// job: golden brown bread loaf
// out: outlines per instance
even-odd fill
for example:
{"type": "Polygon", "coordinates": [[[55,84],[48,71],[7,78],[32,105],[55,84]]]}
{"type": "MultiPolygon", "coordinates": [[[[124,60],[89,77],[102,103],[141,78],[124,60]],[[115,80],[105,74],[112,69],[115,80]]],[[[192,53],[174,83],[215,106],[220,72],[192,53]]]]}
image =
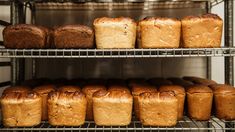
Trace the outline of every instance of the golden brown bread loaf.
{"type": "Polygon", "coordinates": [[[112,85],[108,87],[109,92],[110,91],[112,90],[119,91],[124,91],[130,93],[131,93],[127,86],[121,85],[112,85]]]}
{"type": "Polygon", "coordinates": [[[102,85],[96,85],[92,84],[94,85],[86,85],[82,90],[82,92],[86,95],[87,101],[86,117],[86,120],[94,120],[93,113],[93,106],[92,97],[95,92],[102,90],[106,90],[106,87],[102,85]]]}
{"type": "Polygon", "coordinates": [[[213,89],[214,99],[215,113],[218,118],[226,120],[235,120],[235,88],[233,86],[222,84],[214,84],[209,86],[213,89]]]}
{"type": "Polygon", "coordinates": [[[176,125],[177,121],[178,107],[177,98],[175,97],[173,92],[165,92],[159,93],[161,92],[150,93],[146,92],[148,93],[144,93],[140,94],[138,101],[139,101],[140,116],[140,120],[143,125],[152,126],[172,126],[176,125]]]}
{"type": "Polygon", "coordinates": [[[12,93],[13,92],[22,93],[31,91],[31,90],[29,87],[25,86],[10,86],[12,87],[7,87],[3,92],[3,94],[12,93]]]}
{"type": "Polygon", "coordinates": [[[213,95],[212,90],[208,87],[204,85],[192,85],[194,86],[190,86],[187,90],[187,100],[188,112],[188,116],[193,119],[201,121],[204,120],[209,120],[211,115],[211,111],[212,105],[213,95]]]}
{"type": "Polygon", "coordinates": [[[96,42],[97,48],[101,49],[108,48],[133,48],[135,47],[136,33],[136,24],[133,19],[129,18],[122,17],[118,18],[111,18],[104,17],[95,19],[93,24],[95,29],[96,42]]]}
{"type": "Polygon", "coordinates": [[[139,44],[141,48],[178,48],[180,43],[181,26],[181,22],[179,20],[170,18],[152,17],[148,18],[146,18],[140,21],[138,25],[139,29],[140,44],[139,44]]]}
{"type": "Polygon", "coordinates": [[[80,87],[79,86],[65,85],[60,87],[59,87],[57,91],[62,92],[74,92],[79,91],[77,92],[81,91],[80,87]]]}
{"type": "Polygon", "coordinates": [[[43,85],[41,86],[36,87],[32,90],[34,91],[40,95],[42,99],[42,120],[48,120],[48,114],[47,110],[48,112],[47,103],[47,99],[48,95],[50,92],[55,91],[55,85],[43,85]]]}
{"type": "Polygon", "coordinates": [[[53,92],[49,93],[48,98],[48,118],[49,124],[53,125],[54,126],[78,126],[84,124],[85,120],[86,110],[87,101],[85,95],[82,93],[77,91],[75,92],[53,92]]]}
{"type": "Polygon", "coordinates": [[[58,48],[90,48],[94,47],[94,33],[92,29],[90,27],[82,25],[64,25],[66,26],[61,26],[56,28],[54,31],[54,37],[55,47],[58,48]]]}
{"type": "Polygon", "coordinates": [[[210,86],[208,85],[217,84],[215,81],[211,80],[198,77],[197,77],[186,76],[182,78],[185,80],[187,80],[192,82],[196,84],[210,86]]]}
{"type": "Polygon", "coordinates": [[[95,92],[93,95],[93,108],[94,120],[97,125],[106,126],[122,126],[130,124],[132,115],[132,109],[133,99],[130,93],[125,91],[126,90],[120,91],[122,90],[110,90],[106,91],[104,90],[100,90],[102,91],[95,92]]]}
{"type": "Polygon", "coordinates": [[[182,19],[182,36],[183,44],[182,46],[186,48],[212,48],[219,47],[221,46],[221,42],[223,26],[223,22],[221,18],[217,15],[213,14],[204,14],[206,15],[198,16],[188,16],[182,19]]]}
{"type": "Polygon", "coordinates": [[[15,48],[19,49],[28,48],[45,48],[47,44],[49,39],[48,38],[49,33],[48,29],[45,28],[40,26],[37,26],[29,24],[20,24],[16,25],[12,25],[8,26],[3,30],[3,34],[4,46],[7,48],[15,48]]]}
{"type": "Polygon", "coordinates": [[[37,93],[33,92],[11,92],[2,95],[1,100],[2,115],[3,125],[7,127],[29,127],[34,126],[40,124],[41,120],[42,112],[42,102],[41,98],[37,93]]]}
{"type": "Polygon", "coordinates": [[[141,93],[150,92],[150,93],[153,92],[157,92],[157,91],[156,87],[146,84],[139,84],[137,85],[138,84],[134,85],[130,88],[132,88],[132,94],[134,102],[134,109],[136,118],[139,119],[140,116],[139,111],[139,106],[138,97],[141,93]]]}
{"type": "Polygon", "coordinates": [[[185,94],[186,96],[185,91],[185,90],[182,86],[176,85],[165,85],[161,86],[158,90],[160,92],[167,92],[171,91],[169,92],[174,92],[175,95],[178,101],[178,120],[181,120],[183,118],[184,110],[185,94]]]}

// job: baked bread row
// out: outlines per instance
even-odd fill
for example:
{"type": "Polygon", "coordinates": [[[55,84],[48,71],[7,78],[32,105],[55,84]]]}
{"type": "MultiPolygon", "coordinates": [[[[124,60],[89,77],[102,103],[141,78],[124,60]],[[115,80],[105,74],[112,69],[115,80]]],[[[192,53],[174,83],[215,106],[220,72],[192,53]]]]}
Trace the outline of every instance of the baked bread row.
{"type": "Polygon", "coordinates": [[[214,96],[215,115],[219,118],[227,120],[231,120],[235,119],[234,100],[235,98],[234,87],[226,85],[217,84],[213,84],[209,86],[203,85],[192,85],[187,88],[185,93],[185,88],[179,85],[162,85],[157,89],[155,86],[147,84],[143,82],[136,82],[132,80],[129,84],[131,91],[124,85],[116,85],[110,86],[107,91],[105,85],[87,85],[82,90],[78,87],[72,86],[64,86],[55,91],[55,85],[46,85],[37,87],[32,90],[36,92],[33,92],[27,87],[21,87],[7,88],[4,92],[1,101],[3,120],[4,125],[12,127],[21,126],[31,126],[39,124],[41,120],[47,120],[48,117],[50,125],[69,126],[77,126],[83,124],[85,120],[85,114],[87,120],[94,120],[97,125],[101,125],[108,126],[112,125],[116,126],[127,125],[131,122],[132,104],[134,101],[134,108],[135,116],[140,120],[143,125],[160,126],[174,126],[178,120],[182,119],[184,111],[184,101],[187,97],[187,109],[189,117],[198,120],[209,120],[211,114],[212,100],[214,96]],[[28,111],[22,114],[21,111],[28,111]]]}
{"type": "Polygon", "coordinates": [[[121,17],[119,18],[110,18],[104,17],[95,19],[93,24],[95,33],[90,27],[82,25],[69,25],[58,27],[53,30],[46,29],[40,26],[29,25],[23,24],[5,27],[3,33],[4,44],[6,48],[94,48],[94,35],[96,42],[96,47],[99,49],[109,48],[107,49],[118,48],[135,48],[136,39],[138,44],[138,48],[176,48],[180,47],[189,48],[213,48],[221,46],[221,42],[223,23],[222,19],[218,16],[214,14],[206,14],[201,16],[189,16],[182,19],[181,21],[176,19],[157,17],[146,18],[136,23],[133,19],[121,17]],[[182,42],[179,41],[182,37],[182,42]]]}

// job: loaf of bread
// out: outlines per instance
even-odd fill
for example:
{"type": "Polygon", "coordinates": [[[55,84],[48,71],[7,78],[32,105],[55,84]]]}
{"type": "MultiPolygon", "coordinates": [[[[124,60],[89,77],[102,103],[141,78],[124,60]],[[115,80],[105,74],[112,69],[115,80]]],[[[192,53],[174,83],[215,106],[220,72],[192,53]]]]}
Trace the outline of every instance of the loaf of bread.
{"type": "Polygon", "coordinates": [[[222,84],[214,84],[209,86],[213,89],[214,99],[215,113],[218,118],[226,120],[235,120],[235,88],[233,86],[222,84]]]}
{"type": "Polygon", "coordinates": [[[214,84],[218,84],[214,81],[209,79],[206,79],[198,77],[185,76],[184,78],[183,76],[183,79],[193,82],[195,84],[203,85],[208,86],[214,84]]]}
{"type": "Polygon", "coordinates": [[[128,93],[131,93],[128,87],[124,85],[112,85],[108,87],[108,90],[111,91],[111,90],[114,91],[124,91],[128,93]]]}
{"type": "Polygon", "coordinates": [[[34,48],[45,48],[49,42],[49,37],[48,39],[49,33],[48,29],[44,28],[44,27],[27,24],[19,24],[17,25],[12,25],[8,26],[3,30],[3,34],[4,46],[7,48],[25,49],[34,48]]]}
{"type": "Polygon", "coordinates": [[[66,26],[61,26],[56,28],[54,31],[54,39],[55,47],[58,48],[90,48],[94,47],[94,34],[93,30],[89,27],[82,25],[64,25],[66,26]]]}
{"type": "Polygon", "coordinates": [[[106,87],[103,85],[96,85],[92,84],[94,85],[85,85],[87,86],[83,87],[82,92],[86,95],[87,101],[86,117],[86,120],[94,120],[93,113],[93,106],[92,97],[95,92],[102,90],[106,90],[106,87]]]}
{"type": "Polygon", "coordinates": [[[3,92],[3,94],[12,93],[14,92],[21,93],[29,92],[31,89],[29,87],[23,86],[10,86],[12,87],[7,87],[3,92]]]}
{"type": "Polygon", "coordinates": [[[7,127],[29,127],[34,126],[40,124],[41,120],[42,112],[42,102],[41,98],[37,93],[33,92],[11,92],[2,95],[1,99],[2,117],[3,125],[7,127]]]}
{"type": "Polygon", "coordinates": [[[182,86],[176,85],[163,85],[165,86],[161,86],[158,90],[160,92],[174,92],[175,95],[178,101],[178,120],[181,120],[183,118],[184,110],[185,94],[186,96],[185,91],[185,90],[182,86]]]}
{"type": "Polygon", "coordinates": [[[221,46],[221,42],[223,27],[223,21],[218,15],[212,14],[204,14],[206,15],[198,16],[188,16],[182,19],[182,37],[183,43],[182,47],[189,48],[212,48],[219,47],[221,46]]]}
{"type": "Polygon", "coordinates": [[[55,91],[55,85],[43,85],[41,86],[36,87],[32,90],[34,91],[40,95],[42,99],[42,120],[48,120],[48,114],[47,110],[48,112],[47,103],[48,93],[53,92],[51,91],[55,91]]]}
{"type": "Polygon", "coordinates": [[[65,85],[60,87],[59,87],[57,91],[64,92],[76,92],[79,91],[77,92],[81,91],[80,87],[79,86],[65,85]]]}
{"type": "Polygon", "coordinates": [[[177,121],[178,107],[178,102],[176,97],[175,97],[173,92],[165,92],[159,93],[161,92],[150,93],[146,92],[148,93],[144,93],[140,94],[138,101],[139,101],[140,119],[140,120],[143,125],[152,126],[172,126],[176,125],[177,121]]]}
{"type": "Polygon", "coordinates": [[[209,120],[211,115],[211,111],[212,105],[213,95],[212,90],[208,87],[204,85],[192,85],[194,86],[190,86],[187,90],[187,100],[188,112],[188,116],[193,119],[201,121],[205,120],[209,120]]]}
{"type": "Polygon", "coordinates": [[[170,18],[152,17],[148,18],[146,18],[142,20],[138,23],[139,31],[140,42],[139,46],[142,48],[178,48],[180,44],[181,24],[181,23],[179,20],[170,18]]]}
{"type": "Polygon", "coordinates": [[[95,29],[96,43],[97,48],[101,49],[108,48],[133,48],[135,47],[136,33],[136,24],[133,19],[121,17],[119,18],[110,18],[104,17],[95,19],[93,24],[95,29]]]}
{"type": "Polygon", "coordinates": [[[111,90],[105,91],[107,90],[100,90],[102,91],[95,92],[93,95],[93,108],[94,120],[97,125],[106,126],[124,126],[130,124],[132,115],[132,109],[133,99],[130,93],[125,91],[126,90],[120,91],[122,90],[111,90]]]}
{"type": "Polygon", "coordinates": [[[87,101],[85,95],[82,93],[77,91],[75,92],[53,92],[49,93],[48,98],[48,118],[49,124],[53,125],[54,126],[78,126],[84,124],[85,120],[86,113],[86,109],[87,101]]]}
{"type": "Polygon", "coordinates": [[[140,84],[136,85],[138,84],[132,86],[131,89],[132,87],[132,94],[134,101],[134,106],[135,116],[138,120],[139,118],[139,114],[140,116],[139,111],[139,106],[138,97],[141,93],[150,92],[150,93],[153,92],[157,92],[157,91],[156,87],[143,83],[144,84],[140,84]]]}

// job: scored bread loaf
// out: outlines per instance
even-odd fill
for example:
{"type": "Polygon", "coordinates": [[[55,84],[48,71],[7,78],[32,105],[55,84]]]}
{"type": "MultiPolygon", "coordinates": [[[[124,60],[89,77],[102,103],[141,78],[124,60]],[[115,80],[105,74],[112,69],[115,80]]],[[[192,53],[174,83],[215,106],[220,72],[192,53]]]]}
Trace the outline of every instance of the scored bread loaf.
{"type": "Polygon", "coordinates": [[[48,94],[51,92],[55,91],[55,85],[43,85],[41,86],[36,87],[32,90],[34,91],[40,95],[42,99],[42,120],[48,120],[48,111],[47,113],[48,109],[47,106],[47,102],[48,94]]]}
{"type": "Polygon", "coordinates": [[[176,85],[165,85],[161,86],[158,90],[160,92],[167,92],[171,91],[169,92],[174,92],[175,95],[178,101],[178,120],[181,120],[183,118],[184,110],[185,94],[186,96],[185,90],[182,86],[176,85]]]}
{"type": "Polygon", "coordinates": [[[94,33],[92,29],[90,27],[82,25],[64,25],[66,26],[62,26],[55,28],[54,33],[54,39],[55,47],[58,48],[90,48],[94,47],[94,33]]]}
{"type": "Polygon", "coordinates": [[[85,95],[82,93],[77,91],[75,92],[70,92],[64,91],[66,92],[53,92],[49,93],[48,98],[48,121],[51,125],[56,126],[78,126],[84,124],[85,120],[86,110],[87,101],[85,95]]]}
{"type": "Polygon", "coordinates": [[[137,34],[140,36],[138,36],[140,44],[137,44],[141,47],[139,48],[178,48],[180,43],[181,26],[181,22],[179,20],[171,18],[153,17],[149,17],[151,18],[146,18],[142,20],[138,23],[138,32],[141,32],[137,34]]]}
{"type": "Polygon", "coordinates": [[[153,92],[151,93],[148,92],[140,94],[140,95],[138,99],[139,103],[140,116],[140,120],[143,125],[150,126],[172,126],[176,125],[177,121],[178,107],[178,102],[176,97],[175,97],[173,92],[153,92]]]}
{"type": "Polygon", "coordinates": [[[144,83],[142,84],[136,84],[131,87],[132,89],[132,94],[134,102],[134,109],[136,118],[139,119],[140,116],[139,111],[139,106],[138,97],[141,93],[150,92],[150,93],[153,92],[157,92],[157,88],[151,85],[149,85],[144,83]]]}
{"type": "Polygon", "coordinates": [[[94,93],[101,90],[105,90],[107,88],[103,85],[99,85],[92,84],[88,85],[87,84],[84,88],[83,86],[82,92],[86,95],[87,101],[87,107],[86,116],[86,120],[94,120],[93,111],[93,106],[92,97],[94,93]]]}
{"type": "Polygon", "coordinates": [[[46,48],[49,42],[49,30],[46,28],[41,26],[37,26],[29,24],[19,24],[17,25],[12,25],[8,26],[3,30],[3,34],[4,46],[7,48],[15,48],[20,49],[27,48],[25,49],[34,48],[46,48]]]}
{"type": "Polygon", "coordinates": [[[33,92],[11,92],[2,95],[1,100],[2,117],[3,125],[7,127],[31,127],[40,124],[41,120],[42,112],[42,102],[41,98],[37,93],[33,92]]]}
{"type": "Polygon", "coordinates": [[[107,90],[100,90],[102,91],[95,92],[93,95],[93,108],[94,120],[97,125],[106,126],[122,126],[130,124],[132,115],[132,109],[133,99],[130,93],[125,90],[121,91],[122,90],[111,90],[105,91],[107,90]]]}
{"type": "Polygon", "coordinates": [[[136,33],[136,24],[133,19],[127,17],[113,18],[102,17],[102,18],[96,18],[93,24],[95,29],[96,43],[97,48],[101,49],[108,48],[133,48],[135,47],[136,33]]]}
{"type": "Polygon", "coordinates": [[[194,86],[190,86],[187,90],[187,99],[188,115],[190,118],[201,121],[205,120],[209,120],[211,115],[211,111],[212,105],[213,95],[212,90],[208,87],[204,85],[192,85],[194,86]]]}
{"type": "Polygon", "coordinates": [[[214,96],[214,104],[216,117],[221,118],[219,119],[230,120],[235,120],[235,88],[233,86],[222,84],[213,84],[215,85],[210,85],[211,89],[212,88],[214,96]]]}
{"type": "Polygon", "coordinates": [[[219,47],[221,46],[221,42],[223,26],[223,22],[221,18],[217,15],[213,14],[204,14],[206,15],[198,16],[188,16],[182,19],[182,37],[183,43],[182,47],[189,48],[212,48],[219,47]]]}

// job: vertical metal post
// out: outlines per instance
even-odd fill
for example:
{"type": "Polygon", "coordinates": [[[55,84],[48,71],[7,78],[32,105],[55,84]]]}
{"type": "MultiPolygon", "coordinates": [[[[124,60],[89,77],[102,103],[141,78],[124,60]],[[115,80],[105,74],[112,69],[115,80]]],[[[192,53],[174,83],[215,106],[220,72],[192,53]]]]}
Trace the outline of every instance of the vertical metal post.
{"type": "MultiPolygon", "coordinates": [[[[224,13],[225,17],[225,21],[224,26],[225,24],[225,46],[229,47],[233,47],[233,2],[235,1],[231,0],[225,0],[224,6],[225,14],[224,13]]],[[[225,57],[225,83],[232,85],[234,85],[234,68],[233,57],[225,57]]]]}
{"type": "MultiPolygon", "coordinates": [[[[11,61],[11,75],[12,85],[16,85],[17,84],[19,80],[23,80],[24,78],[24,59],[20,59],[12,58],[11,61]]],[[[10,12],[11,16],[10,16],[11,18],[10,19],[12,24],[14,25],[19,23],[23,23],[25,22],[24,13],[24,8],[23,4],[18,1],[14,0],[12,2],[11,0],[10,12]]]]}
{"type": "MultiPolygon", "coordinates": [[[[212,67],[211,69],[212,64],[211,66],[212,61],[211,63],[212,60],[211,57],[207,57],[207,78],[210,79],[211,79],[212,72],[211,71],[212,67]]],[[[211,2],[207,2],[206,4],[207,4],[206,8],[207,6],[207,13],[210,13],[211,11],[211,2]]]]}
{"type": "MultiPolygon", "coordinates": [[[[225,46],[229,47],[233,47],[233,2],[235,1],[231,0],[225,0],[224,7],[225,13],[224,11],[225,19],[225,46]]],[[[225,57],[225,83],[232,85],[234,85],[234,66],[233,57],[225,57]]],[[[227,124],[227,123],[225,124],[228,128],[235,125],[232,124],[227,124]]],[[[225,132],[232,132],[229,130],[225,132]]]]}

